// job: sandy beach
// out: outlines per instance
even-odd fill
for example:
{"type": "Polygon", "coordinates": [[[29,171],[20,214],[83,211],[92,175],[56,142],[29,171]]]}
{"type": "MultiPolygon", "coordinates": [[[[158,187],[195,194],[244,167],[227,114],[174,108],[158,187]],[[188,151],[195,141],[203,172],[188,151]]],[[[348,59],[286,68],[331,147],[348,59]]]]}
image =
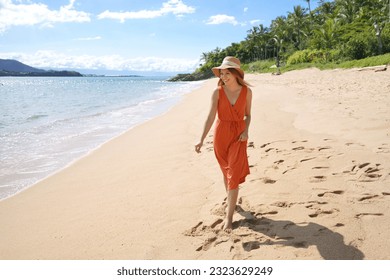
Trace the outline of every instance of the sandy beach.
{"type": "Polygon", "coordinates": [[[221,173],[213,153],[211,132],[201,154],[195,154],[194,146],[199,138],[209,109],[211,94],[217,83],[216,79],[207,80],[202,87],[185,96],[182,101],[167,113],[143,124],[106,143],[86,156],[21,193],[0,202],[0,259],[147,259],[240,259],[301,259],[390,259],[390,71],[376,72],[372,69],[329,70],[308,69],[285,73],[279,76],[268,74],[249,74],[246,78],[253,86],[252,122],[249,133],[248,154],[251,173],[240,189],[239,202],[234,218],[233,231],[230,235],[221,230],[225,196],[221,173]]]}

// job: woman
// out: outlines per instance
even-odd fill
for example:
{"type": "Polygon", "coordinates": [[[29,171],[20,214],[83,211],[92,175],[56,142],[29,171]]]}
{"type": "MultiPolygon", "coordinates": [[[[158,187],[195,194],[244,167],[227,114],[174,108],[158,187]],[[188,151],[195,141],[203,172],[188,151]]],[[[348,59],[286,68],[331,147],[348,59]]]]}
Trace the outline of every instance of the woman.
{"type": "Polygon", "coordinates": [[[218,113],[214,136],[214,152],[223,174],[224,183],[227,194],[227,209],[224,230],[228,232],[232,231],[232,224],[233,216],[237,201],[239,184],[245,182],[245,178],[249,173],[249,168],[247,156],[247,149],[248,131],[251,118],[251,110],[252,92],[248,85],[244,80],[244,72],[240,67],[240,60],[234,57],[229,56],[224,58],[222,64],[218,67],[212,68],[213,73],[220,78],[218,82],[218,88],[213,92],[210,112],[204,126],[204,130],[199,143],[195,147],[195,151],[200,153],[204,141],[214,122],[215,118],[218,113]]]}

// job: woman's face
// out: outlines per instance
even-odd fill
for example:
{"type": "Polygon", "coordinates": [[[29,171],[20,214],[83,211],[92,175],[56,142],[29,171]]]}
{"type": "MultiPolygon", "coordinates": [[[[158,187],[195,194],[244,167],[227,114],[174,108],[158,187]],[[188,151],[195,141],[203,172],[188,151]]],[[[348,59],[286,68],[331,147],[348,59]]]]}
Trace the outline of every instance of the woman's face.
{"type": "Polygon", "coordinates": [[[223,82],[225,85],[230,83],[235,80],[235,76],[227,69],[221,69],[220,72],[220,77],[223,82]]]}

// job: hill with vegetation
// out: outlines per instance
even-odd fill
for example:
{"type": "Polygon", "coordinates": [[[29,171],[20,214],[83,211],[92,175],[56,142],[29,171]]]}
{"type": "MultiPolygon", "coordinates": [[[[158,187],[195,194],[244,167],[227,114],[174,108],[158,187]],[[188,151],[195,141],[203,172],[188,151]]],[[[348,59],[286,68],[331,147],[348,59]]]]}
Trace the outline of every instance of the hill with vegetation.
{"type": "Polygon", "coordinates": [[[238,43],[233,43],[224,49],[219,48],[203,53],[201,57],[202,63],[194,73],[178,75],[171,80],[194,80],[212,77],[211,68],[219,65],[225,56],[235,56],[241,60],[244,70],[251,72],[268,72],[277,70],[284,71],[309,67],[316,67],[323,69],[348,67],[381,65],[390,63],[390,21],[389,0],[337,0],[331,1],[319,0],[317,9],[311,10],[311,0],[303,0],[305,7],[301,5],[295,6],[293,10],[286,15],[280,16],[274,19],[268,28],[260,24],[247,31],[246,39],[238,43]]]}
{"type": "Polygon", "coordinates": [[[79,73],[74,71],[59,71],[38,69],[22,63],[16,60],[8,59],[0,59],[0,76],[73,76],[83,76],[79,73]]]}

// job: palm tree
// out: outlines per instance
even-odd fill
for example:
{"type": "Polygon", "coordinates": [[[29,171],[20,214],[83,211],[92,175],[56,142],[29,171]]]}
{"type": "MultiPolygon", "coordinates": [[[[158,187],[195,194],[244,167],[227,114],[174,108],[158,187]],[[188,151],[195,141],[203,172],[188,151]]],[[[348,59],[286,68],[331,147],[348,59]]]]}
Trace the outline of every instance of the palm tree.
{"type": "Polygon", "coordinates": [[[259,34],[258,29],[259,31],[259,27],[255,26],[253,26],[252,29],[247,31],[248,34],[246,38],[247,43],[248,47],[248,50],[251,55],[250,55],[252,60],[255,60],[254,54],[255,50],[255,46],[257,45],[259,34]]]}
{"type": "Polygon", "coordinates": [[[300,50],[302,46],[301,37],[302,35],[306,36],[306,34],[304,30],[306,26],[306,19],[307,17],[305,9],[299,5],[294,7],[294,12],[290,12],[288,16],[288,19],[297,35],[295,43],[296,48],[300,50]]]}
{"type": "Polygon", "coordinates": [[[253,60],[257,60],[258,58],[262,59],[262,58],[266,59],[265,55],[263,58],[263,52],[259,52],[259,50],[263,49],[268,37],[269,29],[260,24],[261,25],[252,27],[252,29],[247,31],[248,33],[246,40],[250,42],[249,46],[250,46],[253,58],[253,60]],[[259,56],[260,53],[260,58],[259,56]]]}
{"type": "Polygon", "coordinates": [[[336,17],[336,12],[335,14],[336,7],[335,2],[326,2],[325,0],[321,0],[320,3],[320,5],[316,10],[319,16],[321,19],[322,24],[326,19],[336,17]]]}
{"type": "Polygon", "coordinates": [[[282,52],[289,43],[293,44],[292,37],[293,30],[287,21],[287,18],[283,16],[279,16],[272,21],[270,29],[270,33],[272,34],[271,39],[273,44],[278,44],[275,40],[275,38],[281,42],[285,43],[284,44],[280,44],[279,49],[279,56],[281,50],[282,52]]]}
{"type": "Polygon", "coordinates": [[[201,60],[204,61],[204,62],[201,67],[203,66],[206,67],[212,67],[217,65],[222,60],[221,57],[223,58],[224,56],[223,50],[222,49],[217,47],[213,51],[207,52],[203,52],[201,56],[201,60]]]}
{"type": "Polygon", "coordinates": [[[306,1],[308,4],[309,13],[311,16],[311,1],[309,0],[303,0],[306,1]]]}
{"type": "Polygon", "coordinates": [[[339,17],[343,19],[346,23],[352,23],[352,22],[355,18],[357,16],[359,7],[356,2],[355,0],[336,0],[336,4],[339,9],[338,14],[339,12],[339,17]]]}
{"type": "Polygon", "coordinates": [[[281,34],[286,34],[289,28],[289,26],[287,22],[287,20],[284,16],[280,16],[271,22],[271,31],[273,34],[277,34],[280,38],[281,34]]]}
{"type": "MultiPolygon", "coordinates": [[[[308,4],[308,9],[310,17],[310,24],[312,27],[313,23],[313,15],[311,9],[311,1],[309,0],[305,0],[308,4]]],[[[311,34],[311,30],[309,33],[311,34]]]]}
{"type": "Polygon", "coordinates": [[[388,0],[372,0],[367,2],[363,8],[363,12],[368,18],[368,20],[374,28],[375,33],[378,43],[378,50],[381,55],[383,51],[382,32],[386,25],[390,19],[390,1],[388,0]],[[387,2],[389,1],[389,5],[387,2]]]}
{"type": "Polygon", "coordinates": [[[324,48],[326,49],[330,49],[334,48],[337,38],[336,40],[337,19],[333,19],[329,18],[325,22],[321,27],[321,28],[315,30],[314,33],[318,41],[319,46],[316,47],[320,49],[324,48]]]}
{"type": "Polygon", "coordinates": [[[283,42],[283,38],[281,38],[277,35],[273,35],[275,36],[272,38],[275,44],[276,48],[276,65],[278,69],[279,73],[280,71],[280,53],[282,46],[283,42]]]}

